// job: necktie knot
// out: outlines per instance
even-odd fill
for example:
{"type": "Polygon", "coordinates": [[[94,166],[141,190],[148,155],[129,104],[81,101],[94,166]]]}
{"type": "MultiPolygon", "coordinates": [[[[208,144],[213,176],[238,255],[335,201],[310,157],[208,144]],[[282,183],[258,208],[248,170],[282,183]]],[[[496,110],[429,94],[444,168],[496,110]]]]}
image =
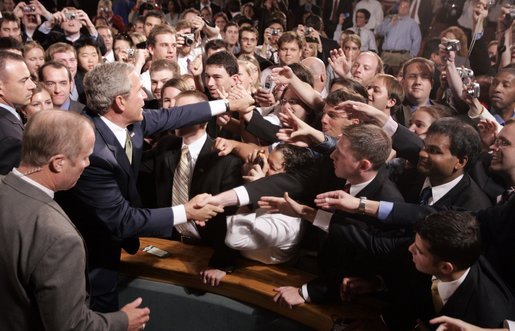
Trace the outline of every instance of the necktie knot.
{"type": "Polygon", "coordinates": [[[429,186],[428,186],[421,191],[420,195],[419,204],[422,205],[428,205],[429,203],[429,201],[432,197],[432,188],[429,186]]]}
{"type": "Polygon", "coordinates": [[[349,194],[350,194],[350,192],[351,184],[349,183],[347,184],[343,187],[343,191],[349,194]]]}
{"type": "Polygon", "coordinates": [[[436,313],[438,313],[442,310],[443,306],[443,302],[439,293],[438,286],[440,282],[440,280],[436,278],[432,279],[431,292],[434,308],[436,313]]]}

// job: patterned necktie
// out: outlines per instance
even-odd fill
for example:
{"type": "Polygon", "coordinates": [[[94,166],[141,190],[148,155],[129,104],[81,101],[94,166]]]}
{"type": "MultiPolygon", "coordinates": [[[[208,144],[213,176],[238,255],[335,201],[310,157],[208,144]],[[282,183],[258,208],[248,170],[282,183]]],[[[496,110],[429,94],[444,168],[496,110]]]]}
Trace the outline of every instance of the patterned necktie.
{"type": "Polygon", "coordinates": [[[432,190],[430,186],[427,186],[429,187],[424,188],[420,194],[419,203],[420,205],[424,206],[429,204],[429,199],[432,198],[432,190]]]}
{"type": "MultiPolygon", "coordinates": [[[[190,155],[189,150],[187,146],[182,148],[180,160],[174,174],[172,192],[172,206],[183,204],[189,201],[189,189],[190,167],[190,155]]],[[[187,233],[191,222],[186,222],[175,226],[179,233],[183,234],[187,233]]]]}
{"type": "Polygon", "coordinates": [[[433,305],[436,313],[438,313],[442,310],[443,306],[443,302],[439,294],[438,288],[438,284],[440,280],[436,278],[432,280],[431,290],[433,305]]]}
{"type": "Polygon", "coordinates": [[[172,194],[172,206],[183,204],[189,201],[189,188],[190,166],[190,162],[189,158],[190,156],[188,147],[185,146],[181,151],[181,155],[179,163],[175,170],[173,181],[172,194]]]}
{"type": "Polygon", "coordinates": [[[126,140],[124,149],[129,162],[130,163],[132,164],[132,155],[133,151],[131,138],[130,135],[129,130],[126,130],[126,140]]]}

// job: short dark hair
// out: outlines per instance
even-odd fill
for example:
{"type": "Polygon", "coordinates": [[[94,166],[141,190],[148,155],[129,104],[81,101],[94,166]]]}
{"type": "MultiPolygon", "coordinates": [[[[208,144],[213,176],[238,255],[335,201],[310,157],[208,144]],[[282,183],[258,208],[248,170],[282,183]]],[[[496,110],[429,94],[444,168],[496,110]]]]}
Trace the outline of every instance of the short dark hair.
{"type": "Polygon", "coordinates": [[[305,17],[304,24],[306,27],[310,27],[316,30],[317,31],[322,31],[323,21],[321,16],[313,14],[309,14],[309,15],[305,17]]]}
{"type": "Polygon", "coordinates": [[[451,117],[444,117],[432,123],[427,132],[426,136],[437,134],[448,136],[450,141],[450,153],[462,161],[467,157],[467,163],[465,167],[466,170],[470,168],[475,162],[481,150],[481,140],[477,131],[470,125],[458,119],[451,117]]]}
{"type": "Polygon", "coordinates": [[[7,12],[2,12],[2,16],[0,19],[0,28],[4,22],[16,22],[19,28],[20,26],[20,20],[13,13],[7,12]]]}
{"type": "Polygon", "coordinates": [[[9,36],[7,37],[0,37],[0,50],[17,50],[21,52],[23,52],[23,44],[19,40],[9,36]]]}
{"type": "Polygon", "coordinates": [[[368,100],[369,96],[367,89],[361,83],[354,79],[349,77],[337,77],[332,80],[330,85],[338,84],[344,86],[344,90],[345,89],[352,92],[357,93],[363,97],[365,101],[368,100]]]}
{"type": "Polygon", "coordinates": [[[214,40],[210,40],[205,44],[204,49],[205,47],[205,53],[207,54],[209,50],[216,50],[224,48],[227,49],[228,47],[228,43],[221,39],[212,39],[214,40]]]}
{"type": "Polygon", "coordinates": [[[11,52],[4,50],[0,50],[0,77],[2,76],[5,71],[6,65],[7,65],[7,61],[14,61],[23,62],[25,63],[24,59],[21,55],[11,52]]]}
{"type": "Polygon", "coordinates": [[[356,13],[360,13],[364,14],[366,21],[368,22],[371,16],[371,14],[368,10],[364,8],[361,8],[357,10],[356,13]]]}
{"type": "Polygon", "coordinates": [[[477,261],[481,252],[481,236],[479,223],[475,217],[468,212],[444,211],[429,215],[415,224],[415,231],[428,245],[428,250],[436,261],[434,262],[445,261],[450,262],[460,270],[465,270],[477,261]]]}
{"type": "Polygon", "coordinates": [[[364,96],[349,89],[338,89],[338,90],[331,92],[327,97],[325,101],[326,103],[327,104],[331,106],[335,106],[344,101],[346,101],[350,100],[365,103],[368,101],[364,97],[364,96]]]}
{"type": "Polygon", "coordinates": [[[68,75],[68,76],[70,83],[73,79],[72,75],[67,66],[60,62],[55,61],[51,61],[45,62],[38,70],[38,76],[43,83],[44,79],[44,72],[47,67],[49,67],[55,69],[65,69],[68,75]]]}
{"type": "Polygon", "coordinates": [[[161,20],[161,24],[165,24],[167,22],[165,17],[162,11],[158,10],[150,10],[144,15],[143,22],[145,23],[148,17],[153,17],[157,18],[161,20]]]}
{"type": "Polygon", "coordinates": [[[236,57],[232,54],[226,51],[222,51],[213,54],[207,58],[206,64],[206,68],[208,65],[220,66],[224,68],[230,77],[239,73],[239,68],[236,57]]]}
{"type": "Polygon", "coordinates": [[[274,151],[280,151],[283,153],[284,161],[284,166],[285,172],[291,173],[295,173],[300,170],[310,166],[314,164],[315,158],[313,154],[310,150],[306,148],[288,144],[280,144],[275,147],[274,151]]]}
{"type": "Polygon", "coordinates": [[[382,128],[372,124],[356,124],[342,128],[342,136],[348,139],[350,143],[353,156],[359,160],[368,160],[372,165],[372,170],[378,170],[383,165],[384,165],[390,154],[392,146],[391,138],[386,134],[382,128]]]}

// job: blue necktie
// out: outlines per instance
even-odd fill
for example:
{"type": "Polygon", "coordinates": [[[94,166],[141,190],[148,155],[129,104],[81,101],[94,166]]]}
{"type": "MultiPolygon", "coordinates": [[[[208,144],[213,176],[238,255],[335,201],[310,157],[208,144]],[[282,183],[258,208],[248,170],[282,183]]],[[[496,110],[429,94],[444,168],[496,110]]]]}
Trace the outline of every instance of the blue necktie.
{"type": "Polygon", "coordinates": [[[428,205],[430,197],[431,199],[432,197],[432,190],[430,186],[429,186],[425,188],[424,188],[420,194],[419,203],[421,205],[428,205]]]}

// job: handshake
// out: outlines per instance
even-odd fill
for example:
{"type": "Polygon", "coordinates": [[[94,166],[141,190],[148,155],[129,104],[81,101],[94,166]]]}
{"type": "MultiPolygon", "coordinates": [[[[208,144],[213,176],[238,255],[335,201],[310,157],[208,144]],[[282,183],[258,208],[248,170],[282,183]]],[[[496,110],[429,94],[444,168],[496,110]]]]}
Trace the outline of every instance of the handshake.
{"type": "Polygon", "coordinates": [[[208,193],[205,193],[194,196],[191,200],[184,204],[186,215],[188,220],[193,220],[200,226],[204,226],[207,221],[218,214],[223,212],[224,209],[214,196],[208,193]]]}

